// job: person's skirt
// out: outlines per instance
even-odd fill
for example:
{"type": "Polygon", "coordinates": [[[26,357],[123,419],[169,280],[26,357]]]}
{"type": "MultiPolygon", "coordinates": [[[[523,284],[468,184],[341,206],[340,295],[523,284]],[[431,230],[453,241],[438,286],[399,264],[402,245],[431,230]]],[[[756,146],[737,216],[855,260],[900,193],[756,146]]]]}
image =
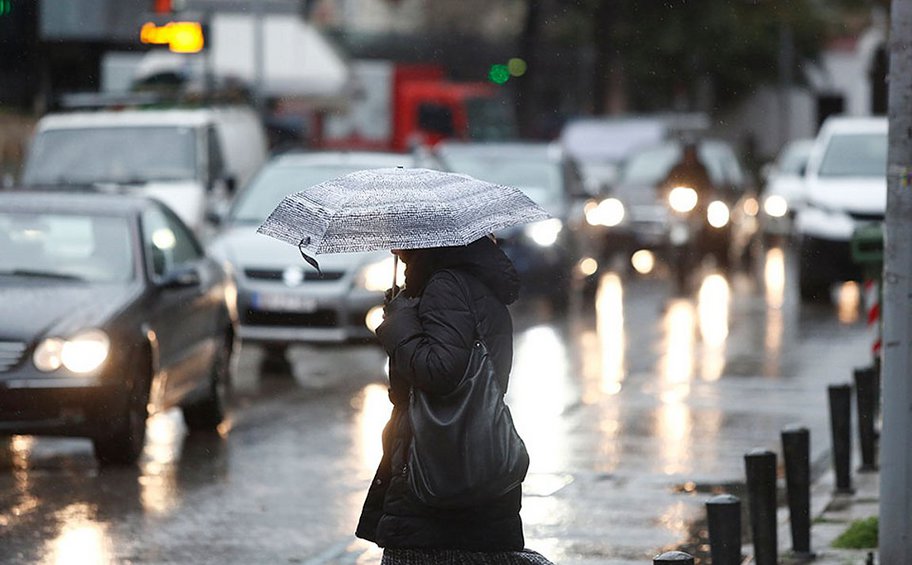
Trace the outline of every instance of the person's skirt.
{"type": "Polygon", "coordinates": [[[527,549],[522,551],[500,552],[474,552],[459,550],[396,549],[389,548],[384,550],[380,565],[555,565],[539,553],[527,549]]]}

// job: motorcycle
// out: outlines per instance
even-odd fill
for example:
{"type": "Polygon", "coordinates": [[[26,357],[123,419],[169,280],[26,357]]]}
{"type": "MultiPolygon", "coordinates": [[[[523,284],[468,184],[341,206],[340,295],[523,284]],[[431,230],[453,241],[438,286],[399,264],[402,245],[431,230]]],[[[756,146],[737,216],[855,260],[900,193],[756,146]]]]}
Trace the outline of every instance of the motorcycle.
{"type": "Polygon", "coordinates": [[[724,265],[727,263],[727,246],[728,234],[724,231],[730,222],[730,210],[728,205],[721,200],[710,198],[708,203],[702,202],[698,193],[693,187],[680,185],[672,188],[668,191],[666,201],[669,208],[669,216],[666,245],[668,260],[676,290],[682,292],[686,291],[691,274],[701,263],[704,256],[708,254],[716,255],[718,261],[724,265]]]}

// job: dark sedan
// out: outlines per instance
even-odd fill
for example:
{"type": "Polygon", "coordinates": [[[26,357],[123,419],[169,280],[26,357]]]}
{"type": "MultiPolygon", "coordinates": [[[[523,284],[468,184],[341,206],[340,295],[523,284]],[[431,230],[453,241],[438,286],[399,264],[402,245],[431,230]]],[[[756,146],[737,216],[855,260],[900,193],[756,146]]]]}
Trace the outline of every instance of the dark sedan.
{"type": "Polygon", "coordinates": [[[234,288],[221,265],[205,256],[196,238],[172,211],[159,202],[138,197],[91,194],[0,193],[0,434],[31,434],[91,437],[97,459],[103,463],[134,463],[143,450],[147,415],[179,405],[190,429],[215,429],[224,419],[236,315],[229,308],[234,288]]]}

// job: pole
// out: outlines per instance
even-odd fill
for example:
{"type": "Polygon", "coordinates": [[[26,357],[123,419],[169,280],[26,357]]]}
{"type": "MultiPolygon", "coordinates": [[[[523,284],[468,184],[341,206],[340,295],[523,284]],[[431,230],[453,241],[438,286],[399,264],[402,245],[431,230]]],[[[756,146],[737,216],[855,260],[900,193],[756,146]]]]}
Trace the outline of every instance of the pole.
{"type": "Polygon", "coordinates": [[[912,422],[912,358],[912,303],[908,298],[912,292],[912,191],[910,184],[912,169],[912,3],[907,0],[892,0],[891,16],[889,80],[888,86],[889,138],[887,177],[888,190],[886,214],[884,282],[883,413],[880,489],[879,550],[881,563],[912,563],[912,450],[909,445],[912,422]]]}
{"type": "Polygon", "coordinates": [[[711,558],[713,565],[738,565],[742,562],[741,527],[741,503],[738,497],[728,494],[721,494],[712,498],[705,503],[707,514],[711,558]]]}
{"type": "Polygon", "coordinates": [[[789,511],[793,556],[805,559],[813,558],[814,554],[811,550],[810,493],[811,478],[810,469],[810,434],[807,428],[799,426],[789,426],[781,431],[781,436],[786,474],[787,496],[789,511]]]}
{"type": "Polygon", "coordinates": [[[832,456],[836,482],[835,494],[850,494],[854,492],[851,479],[851,397],[852,393],[851,386],[847,384],[841,385],[829,385],[828,390],[831,428],[832,450],[832,456]]]}
{"type": "Polygon", "coordinates": [[[776,511],[777,503],[776,468],[776,454],[770,451],[756,448],[745,455],[746,478],[754,555],[755,565],[775,565],[778,561],[777,519],[776,511]]]}

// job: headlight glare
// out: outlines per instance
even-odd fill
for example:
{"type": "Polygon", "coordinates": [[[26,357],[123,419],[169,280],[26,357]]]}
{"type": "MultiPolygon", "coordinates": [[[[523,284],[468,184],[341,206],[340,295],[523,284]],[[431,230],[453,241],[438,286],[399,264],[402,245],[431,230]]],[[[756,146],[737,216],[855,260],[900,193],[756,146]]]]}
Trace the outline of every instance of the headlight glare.
{"type": "Polygon", "coordinates": [[[785,216],[788,211],[788,204],[784,197],[774,194],[766,198],[764,202],[764,210],[767,215],[778,218],[785,216]]]}
{"type": "Polygon", "coordinates": [[[677,186],[670,191],[668,197],[669,204],[673,210],[680,213],[684,213],[692,211],[696,207],[698,200],[698,196],[696,191],[692,188],[684,186],[677,186]]]}
{"type": "MultiPolygon", "coordinates": [[[[394,258],[391,256],[367,265],[361,271],[356,279],[356,284],[368,291],[383,292],[391,287],[393,280],[394,258]]],[[[403,284],[405,275],[405,267],[404,263],[400,261],[398,265],[396,277],[398,284],[403,284]]]]}
{"type": "Polygon", "coordinates": [[[60,357],[63,366],[71,372],[82,374],[90,373],[100,368],[108,357],[110,349],[110,342],[108,336],[100,330],[90,330],[81,333],[63,342],[60,357]]]}
{"type": "Polygon", "coordinates": [[[56,338],[50,338],[42,341],[35,350],[33,356],[33,363],[40,371],[47,372],[55,371],[60,368],[62,363],[61,354],[63,347],[63,341],[56,338]]]}
{"type": "Polygon", "coordinates": [[[715,228],[721,228],[727,225],[730,219],[730,211],[727,205],[721,201],[712,201],[707,208],[707,220],[710,225],[715,228]]]}
{"type": "Polygon", "coordinates": [[[625,214],[625,210],[622,202],[615,198],[607,198],[597,205],[586,210],[586,219],[589,224],[595,226],[600,225],[608,227],[614,227],[618,225],[623,221],[625,214]]]}
{"type": "Polygon", "coordinates": [[[554,244],[563,228],[563,223],[558,219],[552,218],[544,221],[537,222],[528,226],[525,230],[526,235],[532,239],[538,245],[544,247],[549,247],[554,244]]]}

